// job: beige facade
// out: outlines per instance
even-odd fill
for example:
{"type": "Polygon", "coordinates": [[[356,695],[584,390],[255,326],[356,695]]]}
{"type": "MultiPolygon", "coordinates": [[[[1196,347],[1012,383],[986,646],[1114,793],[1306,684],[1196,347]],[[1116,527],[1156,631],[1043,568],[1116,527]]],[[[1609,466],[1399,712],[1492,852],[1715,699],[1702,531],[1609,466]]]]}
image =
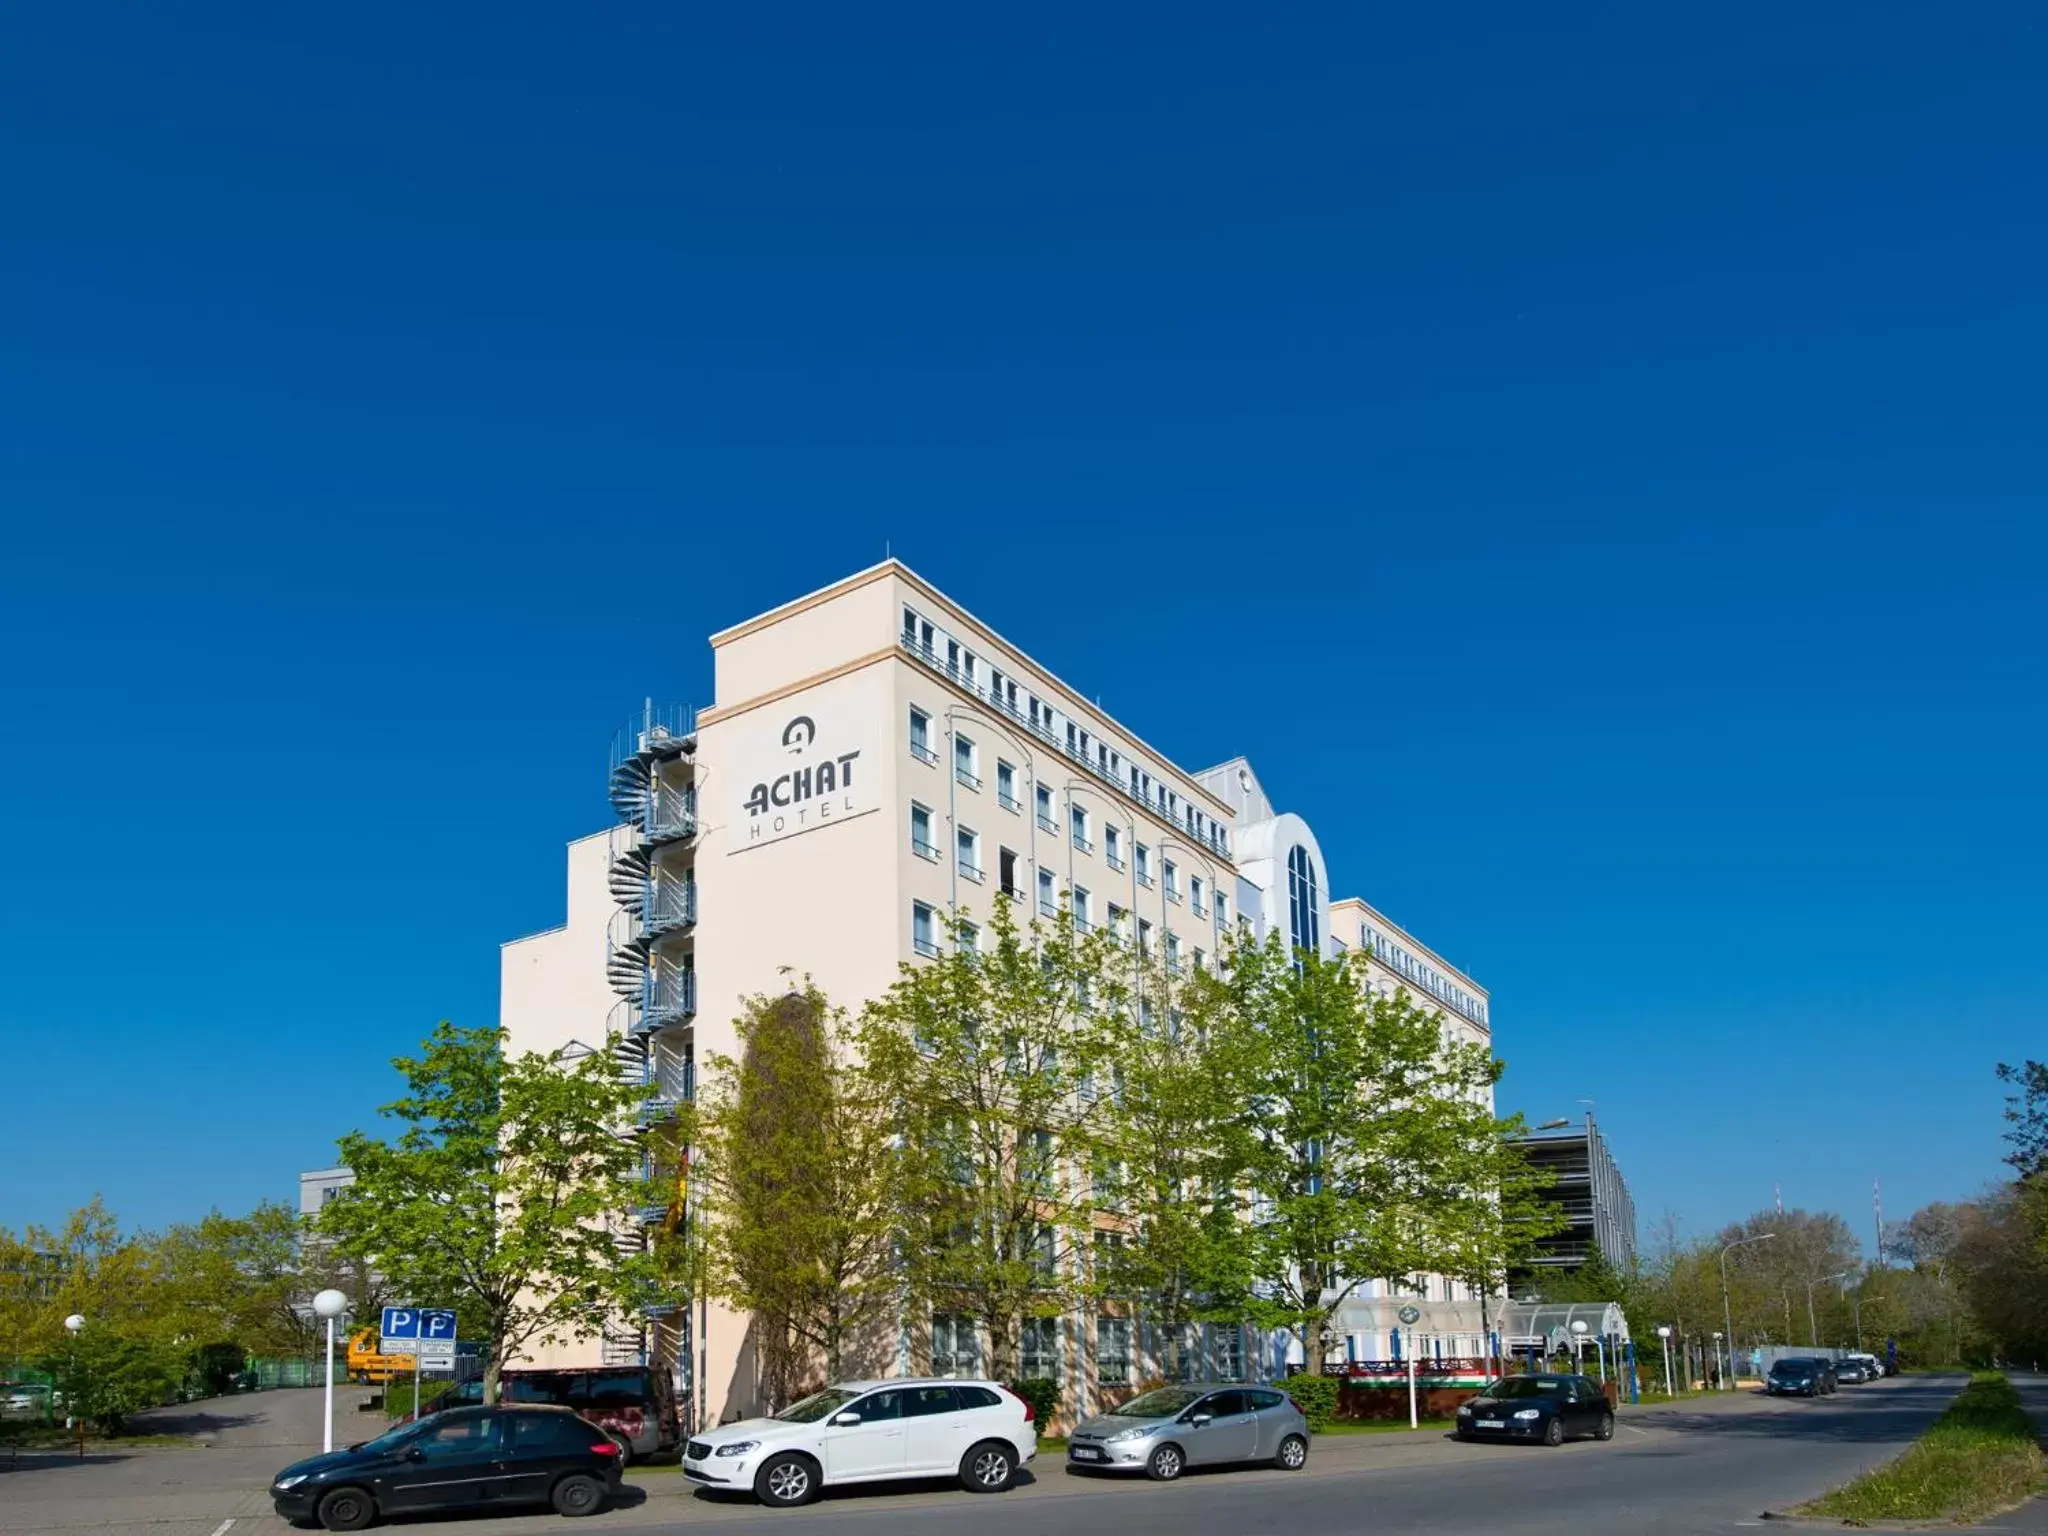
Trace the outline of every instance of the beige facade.
{"type": "MultiPolygon", "coordinates": [[[[652,1117],[691,1088],[687,1064],[737,1052],[732,1022],[746,996],[780,991],[805,974],[838,1002],[858,1007],[946,935],[951,911],[980,925],[1008,885],[1029,913],[1070,904],[1091,925],[1112,923],[1193,965],[1233,921],[1283,924],[1290,941],[1351,946],[1363,903],[1330,904],[1322,853],[1302,819],[1276,812],[1242,760],[1191,775],[894,560],[714,635],[715,703],[692,717],[647,712],[616,747],[612,791],[625,825],[570,845],[566,925],[504,946],[502,1016],[514,1050],[615,1049],[624,1071],[648,1078],[652,1117]]],[[[658,1321],[646,1333],[658,1357],[688,1371],[686,1339],[701,1337],[692,1389],[710,1423],[757,1409],[746,1319],[715,1308],[658,1321]]],[[[1094,1318],[1072,1318],[1059,1331],[1060,1367],[1074,1410],[1099,1400],[1094,1318]]],[[[913,1327],[860,1366],[879,1375],[925,1365],[925,1328],[913,1327]]],[[[551,1349],[550,1363],[625,1361],[643,1346],[640,1334],[551,1349]]],[[[1217,1370],[1251,1370],[1242,1333],[1203,1341],[1217,1370]]],[[[1130,1380],[1145,1370],[1143,1339],[1134,1339],[1130,1380]]]]}

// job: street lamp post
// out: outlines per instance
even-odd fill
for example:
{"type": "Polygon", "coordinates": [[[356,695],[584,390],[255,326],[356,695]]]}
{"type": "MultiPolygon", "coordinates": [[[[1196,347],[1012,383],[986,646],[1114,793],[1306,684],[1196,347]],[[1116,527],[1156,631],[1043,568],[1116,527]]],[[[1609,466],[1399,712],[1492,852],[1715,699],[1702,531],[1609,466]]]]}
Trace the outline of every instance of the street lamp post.
{"type": "MultiPolygon", "coordinates": [[[[1724,1321],[1728,1342],[1730,1369],[1729,1378],[1733,1377],[1735,1338],[1732,1323],[1732,1311],[1726,1262],[1728,1252],[1733,1249],[1774,1239],[1777,1234],[1770,1232],[1747,1238],[1737,1239],[1722,1245],[1719,1254],[1719,1261],[1724,1303],[1724,1321]]],[[[1731,1378],[1727,1383],[1728,1389],[1733,1390],[1733,1383],[1731,1378]]]]}
{"type": "Polygon", "coordinates": [[[1864,1341],[1860,1318],[1860,1307],[1862,1299],[1870,1299],[1873,1303],[1885,1301],[1887,1298],[1880,1296],[1864,1298],[1859,1294],[1851,1294],[1855,1333],[1858,1353],[1864,1353],[1864,1341]]]}
{"type": "Polygon", "coordinates": [[[1574,1374],[1582,1374],[1581,1349],[1583,1341],[1589,1330],[1588,1324],[1582,1319],[1573,1319],[1569,1326],[1573,1338],[1574,1354],[1574,1374]]]}
{"type": "Polygon", "coordinates": [[[1667,1398],[1676,1396],[1672,1371],[1671,1348],[1670,1342],[1674,1331],[1670,1325],[1659,1325],[1656,1331],[1662,1343],[1666,1376],[1667,1398]]]}
{"type": "Polygon", "coordinates": [[[333,1446],[334,1357],[336,1319],[347,1307],[347,1297],[342,1291],[330,1288],[321,1290],[313,1299],[313,1310],[326,1322],[326,1364],[324,1406],[323,1452],[332,1452],[333,1446]]]}
{"type": "MultiPolygon", "coordinates": [[[[1723,1361],[1723,1346],[1724,1332],[1715,1330],[1712,1335],[1714,1344],[1714,1367],[1717,1389],[1725,1377],[1723,1361]]],[[[1732,1355],[1727,1363],[1732,1367],[1732,1355]]]]}
{"type": "Polygon", "coordinates": [[[71,1355],[72,1365],[69,1389],[71,1414],[76,1430],[77,1456],[83,1459],[85,1436],[84,1395],[81,1387],[78,1360],[78,1341],[87,1319],[81,1314],[71,1314],[64,1319],[64,1325],[72,1339],[71,1355]]]}
{"type": "Polygon", "coordinates": [[[1832,1275],[1814,1278],[1806,1283],[1806,1298],[1809,1321],[1810,1347],[1819,1348],[1817,1325],[1813,1299],[1814,1288],[1820,1284],[1838,1281],[1846,1277],[1849,1272],[1845,1270],[1832,1275]]]}

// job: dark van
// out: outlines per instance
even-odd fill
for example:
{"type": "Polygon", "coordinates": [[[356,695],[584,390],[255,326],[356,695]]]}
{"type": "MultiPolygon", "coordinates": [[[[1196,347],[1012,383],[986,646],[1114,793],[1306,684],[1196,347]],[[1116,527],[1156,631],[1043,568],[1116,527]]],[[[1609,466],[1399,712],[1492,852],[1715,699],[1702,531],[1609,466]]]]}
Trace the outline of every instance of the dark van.
{"type": "MultiPolygon", "coordinates": [[[[501,1400],[507,1404],[547,1404],[567,1407],[611,1434],[628,1461],[675,1448],[681,1441],[681,1427],[670,1377],[665,1369],[628,1366],[572,1369],[508,1369],[501,1376],[501,1400]]],[[[482,1380],[461,1382],[427,1408],[429,1413],[482,1404],[482,1380]]]]}

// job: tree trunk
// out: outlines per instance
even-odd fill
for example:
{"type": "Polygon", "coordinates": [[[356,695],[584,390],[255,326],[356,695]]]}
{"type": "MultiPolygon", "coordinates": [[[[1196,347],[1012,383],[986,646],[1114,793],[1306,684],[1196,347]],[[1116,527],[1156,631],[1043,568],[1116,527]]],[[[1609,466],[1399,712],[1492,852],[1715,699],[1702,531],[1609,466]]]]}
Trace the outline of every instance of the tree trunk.
{"type": "Polygon", "coordinates": [[[498,1404],[500,1391],[500,1379],[502,1371],[500,1340],[492,1339],[490,1351],[486,1356],[482,1390],[485,1405],[498,1404]]]}

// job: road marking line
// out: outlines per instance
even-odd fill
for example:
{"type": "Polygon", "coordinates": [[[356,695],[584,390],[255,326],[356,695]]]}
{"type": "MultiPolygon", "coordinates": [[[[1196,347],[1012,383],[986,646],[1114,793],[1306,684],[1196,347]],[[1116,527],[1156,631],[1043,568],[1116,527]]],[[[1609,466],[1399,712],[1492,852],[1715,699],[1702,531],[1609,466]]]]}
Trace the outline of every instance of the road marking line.
{"type": "Polygon", "coordinates": [[[209,1536],[222,1536],[235,1524],[235,1519],[231,1517],[223,1520],[209,1536]]]}

